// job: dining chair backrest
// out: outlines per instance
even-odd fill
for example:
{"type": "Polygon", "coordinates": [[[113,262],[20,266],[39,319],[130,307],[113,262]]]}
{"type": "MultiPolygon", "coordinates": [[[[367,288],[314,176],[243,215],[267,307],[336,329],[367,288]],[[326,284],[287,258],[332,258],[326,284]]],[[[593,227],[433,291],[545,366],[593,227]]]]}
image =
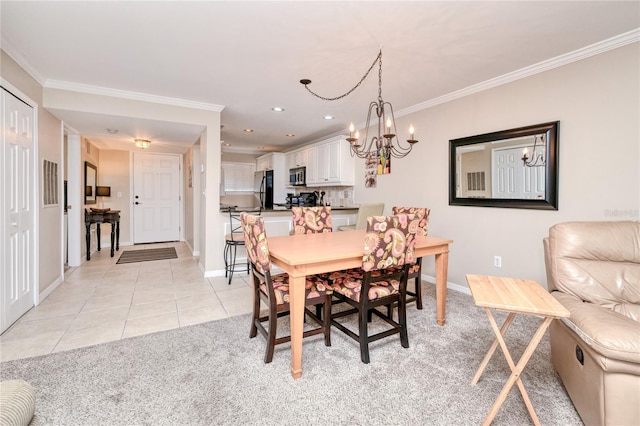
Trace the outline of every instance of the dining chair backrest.
{"type": "Polygon", "coordinates": [[[292,207],[292,211],[294,234],[302,234],[321,233],[332,232],[331,207],[329,206],[321,206],[319,207],[292,207]]]}
{"type": "Polygon", "coordinates": [[[245,244],[245,247],[251,263],[256,271],[262,274],[270,274],[271,268],[271,263],[264,223],[264,219],[260,216],[250,215],[243,211],[240,216],[245,244]]]}
{"type": "Polygon", "coordinates": [[[407,207],[395,206],[392,209],[392,215],[405,214],[415,214],[416,216],[417,223],[412,224],[412,227],[416,225],[420,228],[422,235],[427,236],[428,232],[428,224],[430,209],[426,208],[407,207]]]}
{"type": "Polygon", "coordinates": [[[383,216],[370,216],[367,221],[367,226],[365,236],[365,242],[362,266],[362,270],[366,272],[376,270],[385,269],[394,266],[402,266],[406,263],[411,263],[415,261],[414,252],[416,232],[417,228],[411,228],[410,223],[416,219],[416,215],[399,214],[401,215],[383,216]]]}
{"type": "Polygon", "coordinates": [[[382,216],[384,208],[384,203],[376,203],[374,204],[361,204],[359,208],[356,223],[355,229],[366,229],[367,225],[367,218],[373,216],[382,216]]]}

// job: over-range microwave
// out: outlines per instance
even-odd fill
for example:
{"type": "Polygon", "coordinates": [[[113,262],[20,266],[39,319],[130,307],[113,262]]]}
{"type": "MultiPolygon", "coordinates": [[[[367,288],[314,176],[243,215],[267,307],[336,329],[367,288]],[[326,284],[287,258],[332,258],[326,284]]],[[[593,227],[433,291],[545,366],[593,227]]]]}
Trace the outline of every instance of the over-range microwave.
{"type": "Polygon", "coordinates": [[[306,186],[306,167],[298,167],[290,169],[289,174],[289,186],[306,186]]]}

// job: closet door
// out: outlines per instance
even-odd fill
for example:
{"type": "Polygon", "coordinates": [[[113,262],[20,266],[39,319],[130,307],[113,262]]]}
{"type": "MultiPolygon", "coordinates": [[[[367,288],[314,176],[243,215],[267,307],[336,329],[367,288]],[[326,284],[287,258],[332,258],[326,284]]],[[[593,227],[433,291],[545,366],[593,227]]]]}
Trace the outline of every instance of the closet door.
{"type": "Polygon", "coordinates": [[[35,163],[34,122],[33,108],[2,88],[2,129],[0,162],[2,177],[2,210],[1,215],[2,229],[0,236],[2,251],[0,272],[1,276],[0,307],[2,311],[0,318],[0,332],[5,330],[34,305],[35,281],[35,208],[34,204],[37,182],[34,181],[36,174],[33,168],[35,163]]]}

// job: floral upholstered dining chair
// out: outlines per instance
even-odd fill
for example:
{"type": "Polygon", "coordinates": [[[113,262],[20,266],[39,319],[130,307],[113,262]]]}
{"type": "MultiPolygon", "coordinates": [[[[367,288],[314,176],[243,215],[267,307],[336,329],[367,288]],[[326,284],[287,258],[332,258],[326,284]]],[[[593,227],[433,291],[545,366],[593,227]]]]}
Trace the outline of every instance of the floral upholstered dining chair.
{"type": "Polygon", "coordinates": [[[319,207],[292,207],[292,215],[293,219],[294,235],[301,234],[319,233],[332,232],[331,207],[329,206],[323,206],[319,207]]]}
{"type": "MultiPolygon", "coordinates": [[[[291,336],[277,337],[277,321],[278,317],[289,313],[289,278],[287,273],[271,275],[271,263],[263,217],[255,216],[242,212],[240,217],[247,255],[252,266],[253,284],[253,313],[250,331],[250,338],[256,337],[258,331],[267,339],[267,345],[264,362],[270,363],[273,357],[275,345],[291,341],[291,336]],[[268,307],[268,314],[260,317],[260,305],[261,299],[268,307]],[[268,329],[264,327],[263,322],[268,322],[268,329]]],[[[319,334],[324,334],[325,346],[331,346],[330,333],[330,319],[332,291],[326,281],[315,275],[306,276],[306,291],[305,314],[320,326],[304,332],[303,337],[319,334]],[[318,311],[322,307],[322,319],[310,310],[306,306],[316,306],[318,311]]]]}
{"type": "MultiPolygon", "coordinates": [[[[416,227],[416,234],[427,236],[428,230],[428,222],[430,211],[430,209],[426,208],[406,207],[394,206],[392,209],[392,215],[405,214],[414,214],[415,216],[410,225],[412,227],[416,227]]],[[[413,291],[407,290],[407,302],[416,301],[416,307],[420,310],[423,308],[421,282],[421,272],[422,258],[419,258],[409,267],[408,280],[413,280],[415,286],[413,291]]]]}
{"type": "Polygon", "coordinates": [[[411,226],[413,215],[402,214],[391,216],[373,216],[368,218],[364,244],[362,267],[328,274],[329,281],[335,298],[339,301],[348,303],[353,308],[339,312],[332,312],[331,324],[359,343],[362,363],[370,363],[369,343],[394,334],[400,334],[401,345],[405,348],[409,347],[406,319],[406,286],[409,266],[414,262],[415,237],[417,228],[411,226]],[[373,313],[382,319],[392,327],[369,336],[368,323],[373,313]],[[358,313],[358,332],[350,329],[335,319],[358,313]],[[396,302],[398,306],[398,322],[388,312],[386,314],[374,308],[381,306],[388,306],[396,302]]]}

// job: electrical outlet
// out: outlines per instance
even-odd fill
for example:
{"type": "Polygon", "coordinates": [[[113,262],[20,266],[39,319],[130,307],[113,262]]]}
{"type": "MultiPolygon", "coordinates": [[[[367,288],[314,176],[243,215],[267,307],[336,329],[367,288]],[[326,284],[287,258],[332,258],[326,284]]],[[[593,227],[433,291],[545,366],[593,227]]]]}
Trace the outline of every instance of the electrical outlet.
{"type": "Polygon", "coordinates": [[[502,260],[501,256],[494,256],[494,267],[499,268],[503,267],[502,266],[502,260]]]}

